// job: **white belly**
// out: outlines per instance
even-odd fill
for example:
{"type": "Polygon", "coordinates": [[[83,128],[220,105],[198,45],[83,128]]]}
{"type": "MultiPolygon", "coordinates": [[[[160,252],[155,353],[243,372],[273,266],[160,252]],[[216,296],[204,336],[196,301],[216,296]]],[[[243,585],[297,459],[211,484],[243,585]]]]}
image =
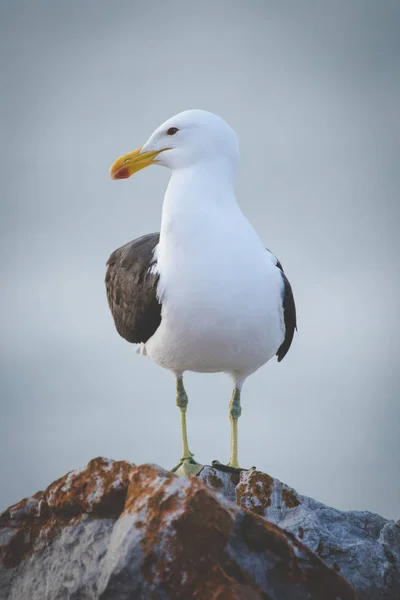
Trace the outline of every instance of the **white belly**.
{"type": "Polygon", "coordinates": [[[241,239],[230,245],[230,239],[224,246],[218,239],[218,247],[204,254],[186,247],[184,251],[173,247],[172,255],[160,247],[159,260],[160,283],[162,299],[162,320],[158,329],[146,344],[146,352],[156,363],[176,373],[187,371],[208,372],[227,372],[244,378],[259,368],[275,355],[284,338],[284,327],[282,303],[282,279],[280,271],[273,263],[267,251],[257,245],[249,253],[246,242],[242,246],[241,239]]]}

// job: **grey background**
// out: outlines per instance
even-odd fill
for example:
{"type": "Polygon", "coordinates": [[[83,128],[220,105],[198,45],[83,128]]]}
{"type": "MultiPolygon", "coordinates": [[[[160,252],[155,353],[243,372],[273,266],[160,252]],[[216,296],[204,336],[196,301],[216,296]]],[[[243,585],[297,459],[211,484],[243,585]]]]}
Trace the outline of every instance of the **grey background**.
{"type": "MultiPolygon", "coordinates": [[[[398,364],[399,248],[398,238],[399,210],[400,2],[389,1],[170,1],[136,2],[15,0],[1,5],[1,246],[1,433],[0,508],[48,485],[53,479],[99,455],[172,467],[180,456],[179,414],[175,405],[173,376],[136,353],[114,330],[104,291],[105,261],[113,249],[144,233],[158,230],[167,170],[153,167],[124,182],[112,182],[107,171],[116,157],[142,144],[162,121],[185,108],[206,108],[224,117],[239,133],[242,158],[238,190],[241,206],[269,248],[279,256],[295,290],[300,330],[286,359],[279,366],[274,360],[250,378],[244,389],[240,436],[240,462],[245,466],[256,465],[304,493],[339,508],[368,509],[397,519],[400,515],[398,364]]],[[[187,375],[189,436],[198,461],[228,460],[230,381],[224,375],[187,375]]]]}

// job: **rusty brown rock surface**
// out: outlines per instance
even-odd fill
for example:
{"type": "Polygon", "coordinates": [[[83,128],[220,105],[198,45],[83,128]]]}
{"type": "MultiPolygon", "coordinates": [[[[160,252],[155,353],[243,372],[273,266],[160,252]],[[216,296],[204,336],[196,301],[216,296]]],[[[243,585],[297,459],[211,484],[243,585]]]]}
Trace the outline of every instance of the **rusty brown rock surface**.
{"type": "Polygon", "coordinates": [[[45,495],[48,506],[56,514],[68,516],[84,513],[100,516],[118,517],[124,508],[126,491],[129,483],[129,476],[132,465],[125,461],[113,461],[102,458],[97,458],[90,461],[85,469],[73,471],[51,484],[46,490],[45,495]]]}
{"type": "MultiPolygon", "coordinates": [[[[276,480],[257,471],[225,472],[205,466],[199,477],[180,478],[154,465],[134,466],[126,462],[116,462],[99,458],[90,462],[85,469],[74,471],[53,483],[44,491],[11,507],[0,516],[0,600],[19,600],[97,599],[106,600],[142,599],[267,600],[344,600],[357,598],[355,592],[340,574],[340,561],[332,570],[299,540],[307,535],[306,529],[296,537],[264,518],[266,511],[274,509],[278,496],[276,480]]],[[[304,500],[286,485],[279,493],[280,510],[285,512],[300,510],[304,500]]],[[[386,530],[386,540],[393,540],[393,530],[386,530]]]]}

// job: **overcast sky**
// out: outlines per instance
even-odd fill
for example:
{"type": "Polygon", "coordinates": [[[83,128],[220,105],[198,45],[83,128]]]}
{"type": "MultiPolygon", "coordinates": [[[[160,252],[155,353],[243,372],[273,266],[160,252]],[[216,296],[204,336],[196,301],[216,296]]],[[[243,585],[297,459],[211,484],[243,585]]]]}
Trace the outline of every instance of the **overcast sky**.
{"type": "MultiPolygon", "coordinates": [[[[16,0],[1,4],[0,33],[2,62],[1,121],[1,301],[0,509],[47,486],[51,481],[99,456],[172,467],[180,457],[180,425],[172,375],[141,356],[115,332],[104,290],[105,261],[115,248],[140,235],[159,230],[162,200],[169,174],[162,168],[147,169],[128,181],[112,182],[107,171],[116,157],[142,144],[162,121],[183,109],[208,109],[224,117],[239,134],[242,159],[237,191],[240,205],[267,246],[281,259],[295,292],[299,330],[289,354],[280,365],[273,360],[249,379],[243,391],[243,413],[239,423],[241,465],[254,465],[306,494],[341,509],[368,509],[393,518],[400,518],[399,302],[400,8],[399,1],[339,0],[166,1],[16,0]]],[[[187,374],[188,405],[189,442],[199,462],[228,461],[230,380],[224,375],[187,374]]]]}

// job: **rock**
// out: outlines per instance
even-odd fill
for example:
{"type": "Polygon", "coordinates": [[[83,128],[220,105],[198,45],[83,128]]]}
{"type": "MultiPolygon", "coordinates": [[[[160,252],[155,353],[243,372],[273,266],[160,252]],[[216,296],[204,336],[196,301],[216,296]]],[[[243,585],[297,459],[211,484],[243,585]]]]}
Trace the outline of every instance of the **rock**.
{"type": "Polygon", "coordinates": [[[39,492],[32,497],[24,500],[6,510],[0,517],[0,600],[6,600],[96,598],[98,574],[96,570],[107,549],[107,543],[116,520],[123,509],[132,465],[125,462],[116,462],[99,458],[91,461],[84,470],[73,471],[49,486],[45,492],[39,492]]]}
{"type": "Polygon", "coordinates": [[[158,600],[259,600],[355,600],[356,594],[342,574],[359,587],[361,599],[398,599],[399,547],[399,526],[370,513],[342,513],[298,494],[277,480],[257,471],[230,472],[206,466],[198,476],[183,479],[152,465],[134,466],[126,462],[114,462],[99,458],[90,462],[84,470],[73,471],[52,484],[45,490],[11,507],[0,516],[0,600],[158,600]]]}
{"type": "Polygon", "coordinates": [[[241,471],[240,475],[220,471],[206,466],[198,476],[230,499],[236,499],[237,504],[281,527],[292,534],[320,557],[330,567],[339,573],[355,587],[361,600],[400,600],[400,521],[396,523],[368,511],[340,511],[325,505],[311,498],[301,495],[283,483],[257,470],[241,471]]]}

